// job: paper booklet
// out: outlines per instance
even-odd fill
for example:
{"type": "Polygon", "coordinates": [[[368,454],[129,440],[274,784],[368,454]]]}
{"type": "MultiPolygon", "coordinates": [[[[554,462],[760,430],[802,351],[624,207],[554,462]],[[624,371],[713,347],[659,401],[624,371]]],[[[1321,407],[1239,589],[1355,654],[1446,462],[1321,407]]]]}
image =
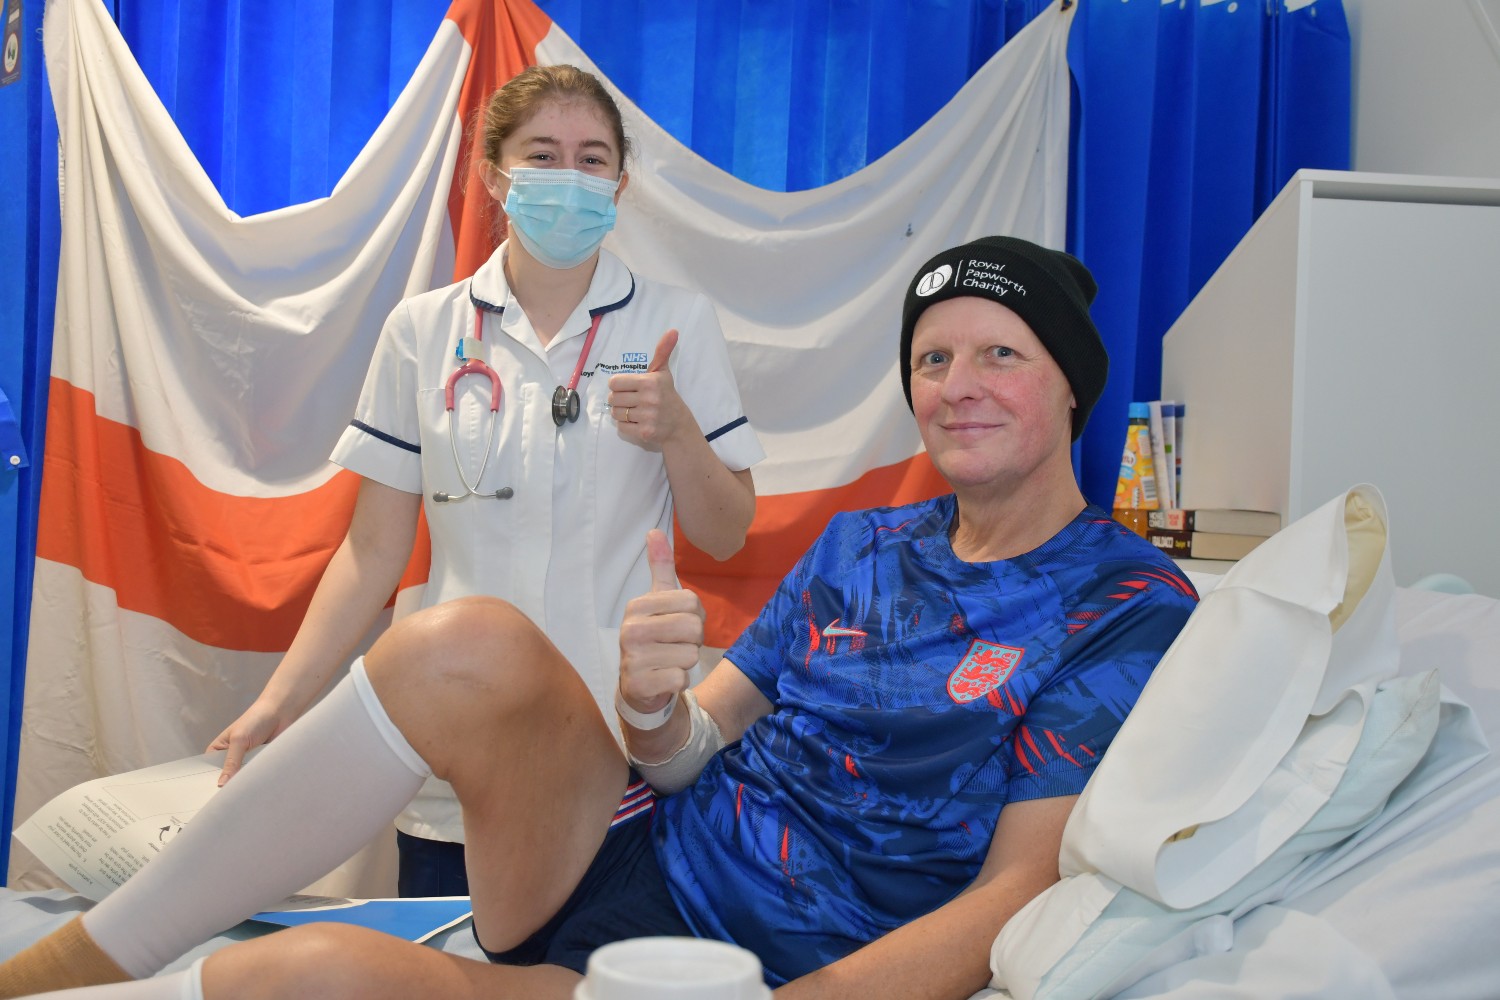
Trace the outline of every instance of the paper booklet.
{"type": "MultiPolygon", "coordinates": [[[[53,798],[15,830],[14,837],[72,889],[97,903],[157,856],[185,827],[215,793],[225,753],[216,752],[84,782],[53,798]]],[[[273,910],[254,915],[256,921],[286,925],[326,920],[359,924],[421,942],[469,917],[469,897],[393,900],[353,900],[294,895],[273,910]]]]}
{"type": "Polygon", "coordinates": [[[286,908],[256,914],[251,919],[260,923],[289,926],[318,922],[342,922],[375,929],[419,943],[468,920],[472,914],[468,896],[394,899],[354,900],[312,896],[293,896],[286,903],[286,908]]]}

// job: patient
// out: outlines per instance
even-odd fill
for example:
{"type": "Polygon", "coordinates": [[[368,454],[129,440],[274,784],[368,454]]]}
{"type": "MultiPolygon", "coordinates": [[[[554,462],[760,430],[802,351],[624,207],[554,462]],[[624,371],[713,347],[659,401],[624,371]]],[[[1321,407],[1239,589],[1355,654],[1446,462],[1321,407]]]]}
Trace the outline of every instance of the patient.
{"type": "Polygon", "coordinates": [[[618,710],[629,756],[623,756],[582,681],[527,618],[503,602],[477,597],[435,607],[396,623],[336,689],[227,786],[160,858],[84,916],[0,967],[0,997],[149,976],[198,942],[320,876],[388,823],[430,772],[452,783],[463,806],[476,936],[492,965],[328,923],[228,946],[186,971],[138,984],[81,990],[76,997],[570,997],[592,949],[619,938],[663,934],[719,937],[755,951],[779,997],[967,997],[987,983],[990,941],[1011,914],[1057,879],[1060,835],[1074,800],[1197,599],[1190,584],[1153,548],[1083,501],[1071,467],[1071,449],[1104,385],[1108,359],[1088,311],[1095,282],[1075,258],[1016,239],[994,236],[938,254],[914,276],[903,311],[899,360],[903,384],[928,453],[954,492],[927,502],[837,516],[708,678],[686,691],[703,640],[701,603],[677,584],[665,536],[648,536],[654,586],[630,604],[622,629],[618,710]]]}

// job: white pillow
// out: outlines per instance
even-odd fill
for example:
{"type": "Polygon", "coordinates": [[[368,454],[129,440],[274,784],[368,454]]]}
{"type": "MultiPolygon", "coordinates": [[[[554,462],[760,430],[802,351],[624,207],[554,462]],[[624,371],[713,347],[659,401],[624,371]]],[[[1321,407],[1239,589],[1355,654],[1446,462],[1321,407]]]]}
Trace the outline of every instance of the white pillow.
{"type": "Polygon", "coordinates": [[[1060,859],[1062,873],[1100,872],[1146,896],[1179,908],[1195,906],[1218,895],[1263,861],[1303,825],[1331,794],[1359,737],[1369,693],[1380,680],[1395,676],[1399,661],[1390,604],[1394,589],[1385,537],[1385,507],[1377,489],[1360,485],[1282,530],[1235,565],[1201,603],[1159,665],[1083,793],[1066,827],[1060,859]],[[1331,723],[1321,728],[1318,779],[1298,789],[1291,800],[1262,790],[1312,714],[1330,714],[1331,723]],[[1367,698],[1346,699],[1354,688],[1362,688],[1367,698]]]}
{"type": "MultiPolygon", "coordinates": [[[[1262,863],[1218,897],[1190,909],[1172,909],[1093,872],[1071,876],[1050,889],[1032,917],[1033,932],[1056,922],[1047,918],[1047,910],[1072,925],[1080,912],[1098,911],[1069,950],[1047,969],[1035,969],[1035,940],[1003,946],[997,938],[995,968],[1006,973],[992,984],[1007,987],[1012,996],[1051,1000],[1109,996],[1144,977],[1202,953],[1228,950],[1234,941],[1234,919],[1255,906],[1280,900],[1289,876],[1307,859],[1339,843],[1374,817],[1426,753],[1438,728],[1440,686],[1435,672],[1388,681],[1373,692],[1358,743],[1334,792],[1308,823],[1262,863]],[[1102,893],[1111,897],[1101,909],[1096,902],[1102,893]]],[[[1269,783],[1290,798],[1298,785],[1316,785],[1326,730],[1343,725],[1330,716],[1311,719],[1269,783]]]]}

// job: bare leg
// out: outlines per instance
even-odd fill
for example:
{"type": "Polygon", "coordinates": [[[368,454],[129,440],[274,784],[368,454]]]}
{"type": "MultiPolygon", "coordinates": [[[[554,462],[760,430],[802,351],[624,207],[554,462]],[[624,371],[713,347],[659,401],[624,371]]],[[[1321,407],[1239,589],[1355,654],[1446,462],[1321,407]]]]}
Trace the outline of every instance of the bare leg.
{"type": "MultiPolygon", "coordinates": [[[[626,785],[627,767],[585,684],[541,632],[513,607],[482,598],[446,603],[412,627],[388,635],[366,658],[367,675],[390,717],[437,775],[452,783],[463,806],[468,869],[479,939],[493,952],[514,947],[555,913],[576,885],[598,849],[626,785]]],[[[349,926],[322,924],[293,929],[218,951],[204,965],[203,981],[206,1000],[277,1000],[294,995],[353,1000],[403,1000],[415,996],[460,1000],[570,1000],[580,976],[554,965],[522,968],[487,965],[349,926]]]]}
{"type": "Polygon", "coordinates": [[[512,968],[477,962],[359,928],[333,924],[314,924],[229,946],[198,962],[195,968],[157,978],[74,989],[45,995],[56,1000],[285,1000],[290,997],[314,997],[320,1000],[406,1000],[416,997],[450,1000],[569,1000],[580,976],[568,969],[551,966],[512,968]]]}
{"type": "MultiPolygon", "coordinates": [[[[490,950],[510,948],[551,916],[571,892],[602,841],[626,783],[627,766],[584,684],[547,639],[518,610],[493,599],[471,598],[412,615],[393,626],[365,658],[366,693],[348,687],[327,712],[321,704],[276,740],[211,802],[163,855],[83,918],[83,928],[97,933],[88,946],[135,977],[146,976],[207,935],[234,923],[309,880],[291,869],[314,865],[313,878],[348,855],[339,837],[361,843],[391,819],[418,786],[428,767],[454,784],[464,808],[477,927],[490,950]]],[[[109,981],[106,977],[62,980],[37,967],[29,953],[49,948],[50,938],[0,966],[0,981],[14,984],[0,995],[18,996],[42,989],[109,981]]],[[[66,958],[50,968],[76,969],[80,964],[66,958]]]]}
{"type": "Polygon", "coordinates": [[[445,603],[415,627],[392,633],[365,659],[370,681],[390,716],[438,776],[451,782],[463,807],[467,862],[476,923],[482,943],[492,952],[512,948],[553,915],[575,887],[600,846],[627,783],[628,769],[616,742],[585,684],[542,632],[512,606],[482,597],[445,603]]]}
{"type": "Polygon", "coordinates": [[[285,1000],[289,997],[316,997],[322,1000],[407,1000],[414,997],[447,1000],[569,1000],[581,976],[557,966],[505,967],[470,960],[359,928],[330,924],[307,925],[228,947],[210,956],[203,968],[204,1000],[285,1000]]]}

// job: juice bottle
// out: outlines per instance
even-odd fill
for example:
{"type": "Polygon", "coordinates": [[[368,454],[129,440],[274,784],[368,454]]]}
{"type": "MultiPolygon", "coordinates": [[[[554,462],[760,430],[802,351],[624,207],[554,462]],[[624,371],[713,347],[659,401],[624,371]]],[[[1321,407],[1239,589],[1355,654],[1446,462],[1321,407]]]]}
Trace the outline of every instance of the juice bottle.
{"type": "Polygon", "coordinates": [[[1159,504],[1153,464],[1149,422],[1149,406],[1145,403],[1130,403],[1126,439],[1114,500],[1114,509],[1136,509],[1149,510],[1158,509],[1159,504]]]}

